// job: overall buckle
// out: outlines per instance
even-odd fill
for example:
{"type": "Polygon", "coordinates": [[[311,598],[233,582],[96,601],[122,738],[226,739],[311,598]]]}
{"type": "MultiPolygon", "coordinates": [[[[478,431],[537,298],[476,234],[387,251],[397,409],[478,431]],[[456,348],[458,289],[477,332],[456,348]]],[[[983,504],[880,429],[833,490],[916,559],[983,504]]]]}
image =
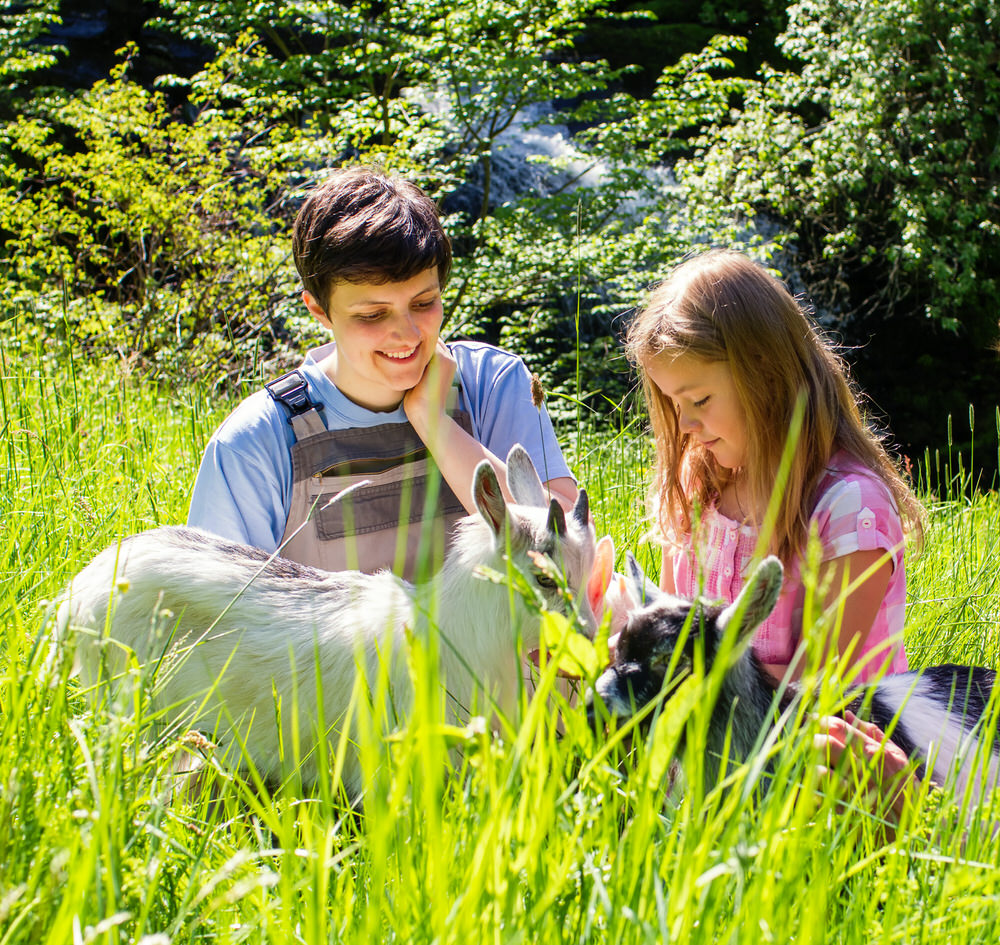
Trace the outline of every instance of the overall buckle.
{"type": "Polygon", "coordinates": [[[289,422],[295,417],[305,413],[312,409],[323,410],[323,405],[313,401],[309,398],[307,381],[300,370],[292,370],[270,382],[265,383],[264,387],[273,400],[285,407],[290,413],[289,422]]]}

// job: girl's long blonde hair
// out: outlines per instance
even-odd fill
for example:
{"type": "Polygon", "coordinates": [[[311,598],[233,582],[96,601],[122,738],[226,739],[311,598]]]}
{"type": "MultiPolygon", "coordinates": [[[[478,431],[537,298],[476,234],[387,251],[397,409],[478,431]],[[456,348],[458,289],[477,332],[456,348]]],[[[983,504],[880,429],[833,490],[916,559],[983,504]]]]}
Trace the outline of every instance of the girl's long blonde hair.
{"type": "Polygon", "coordinates": [[[664,540],[682,541],[692,530],[694,502],[706,508],[718,500],[724,487],[737,475],[744,476],[755,509],[767,508],[798,397],[805,395],[804,417],[769,550],[787,563],[805,548],[815,489],[834,452],[844,450],[882,479],[893,495],[905,529],[919,540],[922,533],[922,510],[903,475],[861,413],[858,394],[850,381],[846,365],[784,286],[757,263],[735,250],[712,250],[683,262],[651,295],[627,331],[626,353],[639,368],[655,446],[655,464],[649,499],[664,540]],[[745,467],[736,471],[724,469],[692,436],[681,431],[673,402],[652,383],[643,367],[656,357],[672,358],[682,354],[728,363],[745,414],[748,446],[745,467]]]}

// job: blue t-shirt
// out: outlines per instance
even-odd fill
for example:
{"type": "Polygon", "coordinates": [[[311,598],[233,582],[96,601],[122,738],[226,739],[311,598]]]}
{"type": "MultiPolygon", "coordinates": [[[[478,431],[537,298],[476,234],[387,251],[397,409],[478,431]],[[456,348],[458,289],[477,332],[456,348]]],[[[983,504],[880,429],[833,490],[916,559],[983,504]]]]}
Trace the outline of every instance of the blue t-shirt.
{"type": "MultiPolygon", "coordinates": [[[[291,448],[296,438],[285,411],[262,389],[243,400],[213,434],[204,452],[191,499],[187,524],[273,552],[279,545],[285,529],[292,496],[291,448]]],[[[462,383],[459,405],[471,415],[474,438],[502,461],[516,442],[528,451],[543,481],[572,476],[563,457],[546,410],[538,411],[531,402],[530,373],[517,356],[483,343],[457,342],[447,345],[457,363],[457,373],[462,383]]],[[[323,371],[319,364],[332,352],[333,342],[309,351],[299,370],[306,376],[310,398],[323,404],[322,417],[328,429],[335,430],[407,421],[402,405],[392,412],[372,412],[347,399],[323,371]]]]}

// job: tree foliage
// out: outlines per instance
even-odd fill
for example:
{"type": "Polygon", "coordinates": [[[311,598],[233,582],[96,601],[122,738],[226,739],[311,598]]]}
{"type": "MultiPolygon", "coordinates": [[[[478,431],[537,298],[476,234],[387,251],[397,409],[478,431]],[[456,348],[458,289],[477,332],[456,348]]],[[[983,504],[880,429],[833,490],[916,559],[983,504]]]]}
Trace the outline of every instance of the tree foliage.
{"type": "MultiPolygon", "coordinates": [[[[139,83],[141,52],[128,48],[108,79],[75,91],[43,89],[34,80],[59,51],[43,34],[62,6],[58,0],[33,0],[0,20],[0,101],[6,121],[0,132],[0,289],[32,317],[16,321],[21,339],[63,337],[96,352],[114,351],[163,371],[233,376],[263,358],[287,364],[319,336],[297,300],[298,283],[289,257],[289,225],[303,192],[337,163],[374,161],[415,180],[437,199],[455,244],[456,261],[447,291],[448,331],[502,343],[522,353],[552,388],[618,398],[630,381],[615,359],[619,320],[667,268],[697,245],[726,243],[801,269],[805,286],[853,342],[877,323],[942,327],[980,348],[996,336],[998,140],[997,0],[964,0],[944,6],[921,0],[799,0],[782,13],[779,1],[700,3],[676,35],[705,37],[708,22],[730,21],[751,37],[718,36],[677,56],[651,78],[635,82],[628,48],[615,47],[613,67],[601,53],[600,36],[665,35],[643,11],[685,16],[681,3],[625,4],[603,0],[388,0],[159,0],[159,27],[198,45],[208,63],[193,76],[161,75],[154,85],[139,83]],[[762,50],[759,19],[768,38],[784,22],[772,66],[747,67],[762,50]]],[[[963,397],[993,368],[980,363],[955,391],[963,397]]],[[[919,384],[926,389],[939,365],[928,361],[919,384]]],[[[927,359],[915,349],[905,368],[927,359]]]]}
{"type": "Polygon", "coordinates": [[[152,89],[133,81],[131,48],[108,79],[69,95],[35,98],[3,130],[0,146],[10,159],[0,173],[0,229],[5,235],[4,273],[10,292],[32,310],[31,330],[41,335],[66,334],[94,351],[115,350],[175,372],[239,371],[260,354],[290,361],[312,338],[297,301],[297,283],[288,253],[290,221],[302,192],[335,163],[377,162],[420,183],[439,200],[458,253],[447,300],[450,330],[526,349],[550,384],[577,387],[580,349],[589,383],[614,343],[609,315],[631,306],[645,282],[689,247],[680,195],[656,169],[668,147],[647,148],[650,141],[667,142],[722,114],[731,93],[722,43],[667,72],[648,102],[611,90],[620,73],[601,59],[581,60],[574,49],[579,35],[610,10],[605,0],[544,0],[528,6],[508,0],[399,0],[389,3],[163,0],[161,24],[208,48],[212,60],[193,77],[163,76],[152,89]],[[578,146],[537,154],[516,196],[499,185],[510,151],[552,120],[583,126],[578,146]]]}
{"type": "Polygon", "coordinates": [[[981,346],[996,338],[998,326],[994,300],[1000,287],[1000,10],[996,0],[961,0],[943,5],[932,0],[801,0],[788,8],[788,25],[777,44],[793,65],[782,72],[765,67],[732,122],[715,126],[702,138],[702,150],[685,168],[686,179],[702,199],[739,207],[747,218],[762,211],[778,217],[797,236],[816,288],[844,318],[922,315],[981,346]]]}
{"type": "Polygon", "coordinates": [[[0,11],[0,114],[7,115],[13,102],[25,94],[35,73],[51,65],[64,50],[54,45],[47,47],[40,46],[37,41],[53,24],[59,21],[57,0],[28,0],[17,4],[5,4],[0,11]]]}
{"type": "MultiPolygon", "coordinates": [[[[169,112],[163,93],[142,88],[128,78],[128,52],[109,79],[68,98],[49,101],[4,127],[2,145],[12,159],[0,172],[0,229],[9,234],[5,243],[9,301],[19,301],[34,313],[27,336],[71,332],[79,343],[130,355],[139,353],[173,371],[228,364],[241,341],[269,325],[269,315],[294,285],[286,278],[287,242],[279,227],[284,193],[279,180],[300,157],[284,147],[294,143],[280,125],[269,124],[266,105],[235,103],[226,93],[227,70],[233,66],[232,50],[208,67],[191,89],[192,119],[180,122],[169,112]]],[[[253,61],[253,50],[240,55],[240,62],[253,61]]]]}

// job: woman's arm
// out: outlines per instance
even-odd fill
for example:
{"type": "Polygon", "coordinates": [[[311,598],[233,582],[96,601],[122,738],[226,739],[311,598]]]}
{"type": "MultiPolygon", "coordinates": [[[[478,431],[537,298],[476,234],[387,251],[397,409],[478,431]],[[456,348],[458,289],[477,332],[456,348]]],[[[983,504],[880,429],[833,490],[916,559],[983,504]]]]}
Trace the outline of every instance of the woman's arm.
{"type": "MultiPolygon", "coordinates": [[[[408,419],[432,455],[446,481],[471,514],[476,511],[472,498],[472,485],[475,469],[481,461],[487,460],[497,472],[506,499],[514,501],[507,488],[505,463],[463,429],[446,411],[445,404],[456,370],[456,362],[444,344],[439,342],[437,351],[419,383],[405,394],[403,404],[408,419]]],[[[558,477],[543,483],[566,512],[572,508],[578,493],[576,483],[569,477],[558,477]]]]}

